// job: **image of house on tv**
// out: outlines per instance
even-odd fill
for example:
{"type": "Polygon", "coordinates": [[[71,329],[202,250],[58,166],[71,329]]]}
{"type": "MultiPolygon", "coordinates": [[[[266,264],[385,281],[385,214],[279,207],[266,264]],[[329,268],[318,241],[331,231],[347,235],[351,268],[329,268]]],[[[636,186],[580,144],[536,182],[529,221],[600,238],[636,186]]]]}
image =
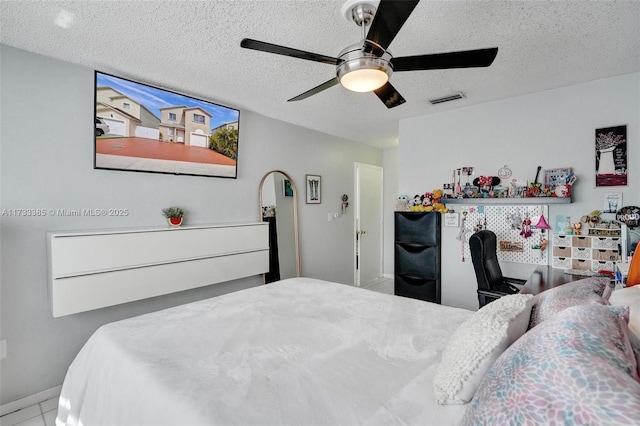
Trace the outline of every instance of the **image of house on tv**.
{"type": "Polygon", "coordinates": [[[160,123],[160,119],[140,103],[118,91],[108,86],[96,87],[96,117],[102,119],[108,126],[108,136],[140,137],[154,139],[158,140],[159,136],[158,127],[160,123]]]}
{"type": "Polygon", "coordinates": [[[175,106],[160,108],[161,116],[161,121],[159,126],[160,140],[171,142],[176,142],[183,143],[187,146],[208,147],[208,142],[211,114],[199,107],[175,106]]]}

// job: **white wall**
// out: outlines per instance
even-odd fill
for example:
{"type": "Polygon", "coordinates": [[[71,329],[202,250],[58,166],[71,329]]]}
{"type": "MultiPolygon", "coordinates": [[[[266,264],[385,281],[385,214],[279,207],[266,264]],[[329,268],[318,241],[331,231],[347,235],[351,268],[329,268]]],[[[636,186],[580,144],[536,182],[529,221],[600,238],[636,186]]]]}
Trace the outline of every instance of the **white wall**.
{"type": "MultiPolygon", "coordinates": [[[[464,166],[476,167],[476,175],[494,175],[505,163],[513,170],[513,177],[533,181],[538,164],[544,169],[571,166],[578,178],[573,195],[573,204],[550,206],[550,225],[554,226],[556,214],[570,215],[573,221],[595,209],[602,209],[604,192],[622,192],[624,205],[637,205],[640,201],[640,148],[640,73],[627,75],[503,100],[400,121],[400,137],[398,170],[399,192],[412,196],[432,190],[451,180],[452,169],[464,166]],[[625,187],[595,187],[595,169],[594,134],[595,128],[628,124],[628,140],[629,184],[625,187]]],[[[476,284],[471,261],[461,262],[460,242],[455,239],[458,228],[443,228],[442,285],[442,303],[448,305],[477,309],[476,284]]],[[[522,278],[526,278],[529,270],[524,270],[522,278]]],[[[506,264],[505,273],[512,272],[506,264]]]]}
{"type": "Polygon", "coordinates": [[[354,231],[351,213],[331,222],[327,222],[327,211],[339,211],[342,193],[353,194],[353,162],[382,165],[382,152],[373,148],[277,121],[246,111],[241,111],[238,179],[229,179],[99,170],[93,170],[93,143],[94,77],[93,70],[0,45],[1,65],[0,209],[36,208],[71,209],[94,208],[127,208],[130,213],[125,217],[0,217],[1,268],[0,277],[0,339],[6,339],[8,357],[1,361],[0,405],[61,384],[68,365],[91,333],[101,325],[112,321],[257,285],[262,282],[260,277],[242,280],[55,319],[51,315],[48,308],[45,236],[46,231],[164,225],[161,208],[178,204],[186,209],[186,224],[254,222],[259,220],[258,186],[261,178],[269,170],[280,169],[288,173],[299,188],[304,188],[305,173],[322,175],[322,205],[305,205],[303,189],[299,202],[302,275],[346,283],[353,282],[352,236],[354,231]]]}

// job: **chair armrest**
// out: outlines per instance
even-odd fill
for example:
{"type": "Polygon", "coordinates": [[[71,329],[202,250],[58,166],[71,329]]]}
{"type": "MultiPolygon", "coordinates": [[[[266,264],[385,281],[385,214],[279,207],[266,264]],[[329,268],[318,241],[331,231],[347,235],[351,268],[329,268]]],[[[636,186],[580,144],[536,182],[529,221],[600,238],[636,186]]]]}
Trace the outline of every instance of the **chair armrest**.
{"type": "Polygon", "coordinates": [[[502,291],[490,290],[484,290],[478,289],[477,292],[480,295],[493,298],[495,299],[508,295],[508,293],[500,292],[502,291]]]}
{"type": "Polygon", "coordinates": [[[503,277],[504,282],[508,283],[522,286],[525,285],[525,284],[527,280],[523,279],[514,278],[510,277],[503,277]]]}

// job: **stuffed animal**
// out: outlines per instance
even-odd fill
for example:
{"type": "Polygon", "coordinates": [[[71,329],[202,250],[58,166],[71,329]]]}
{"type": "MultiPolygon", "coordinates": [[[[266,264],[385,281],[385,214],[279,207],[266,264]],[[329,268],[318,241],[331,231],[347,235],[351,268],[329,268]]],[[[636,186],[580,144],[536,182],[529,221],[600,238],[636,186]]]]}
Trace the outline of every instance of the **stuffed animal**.
{"type": "Polygon", "coordinates": [[[432,194],[430,193],[425,193],[422,197],[422,206],[426,208],[426,207],[431,206],[432,202],[432,194]]]}
{"type": "Polygon", "coordinates": [[[409,209],[410,199],[408,195],[400,195],[398,198],[396,206],[396,211],[408,211],[409,209]]]}

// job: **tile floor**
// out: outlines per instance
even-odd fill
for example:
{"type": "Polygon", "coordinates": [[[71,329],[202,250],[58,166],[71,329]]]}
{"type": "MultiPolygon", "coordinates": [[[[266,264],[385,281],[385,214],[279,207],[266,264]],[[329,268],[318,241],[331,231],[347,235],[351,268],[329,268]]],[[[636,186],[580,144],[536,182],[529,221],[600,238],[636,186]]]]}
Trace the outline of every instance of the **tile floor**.
{"type": "MultiPolygon", "coordinates": [[[[55,419],[57,415],[57,408],[58,398],[53,398],[48,400],[0,417],[0,426],[55,426],[55,419]]],[[[391,278],[381,278],[364,285],[361,288],[388,294],[394,294],[394,280],[391,278]]]]}
{"type": "Polygon", "coordinates": [[[0,426],[55,426],[55,421],[57,414],[58,398],[56,397],[11,413],[6,414],[0,418],[0,426]]]}
{"type": "Polygon", "coordinates": [[[361,288],[388,294],[394,294],[394,278],[385,278],[383,277],[361,286],[361,288]]]}

